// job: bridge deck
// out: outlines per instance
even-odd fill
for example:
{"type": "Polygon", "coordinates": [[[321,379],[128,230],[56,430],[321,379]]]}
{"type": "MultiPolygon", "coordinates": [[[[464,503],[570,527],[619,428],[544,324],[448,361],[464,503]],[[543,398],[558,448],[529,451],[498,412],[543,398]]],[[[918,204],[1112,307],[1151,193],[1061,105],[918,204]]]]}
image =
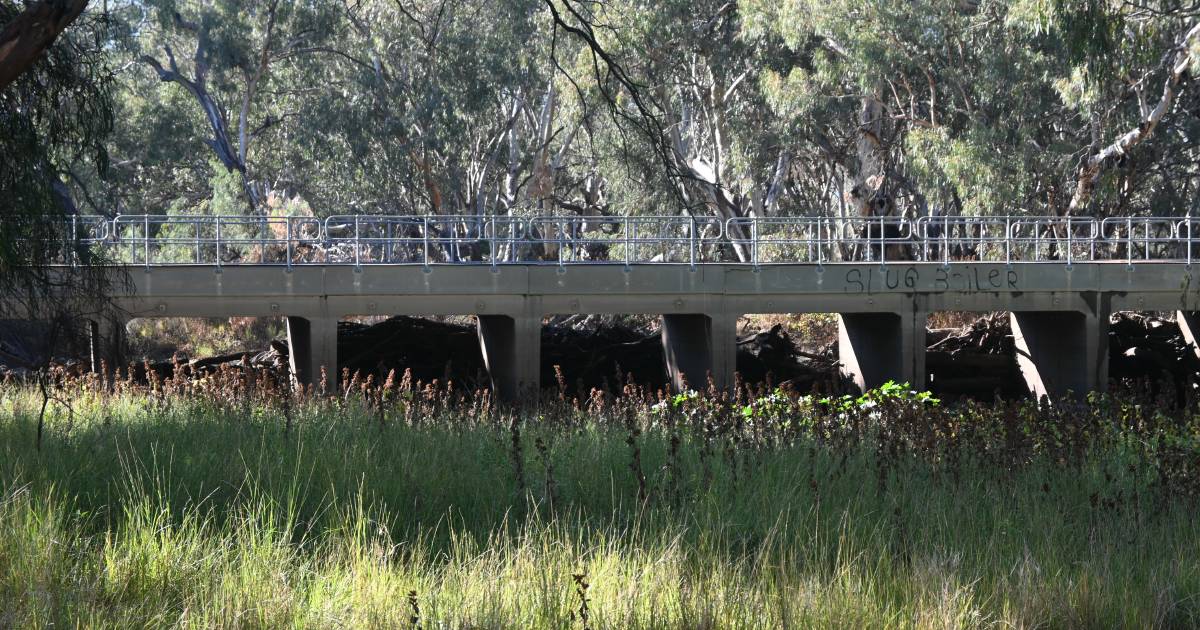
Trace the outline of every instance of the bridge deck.
{"type": "Polygon", "coordinates": [[[498,393],[513,400],[539,384],[540,332],[545,315],[578,313],[662,315],[665,365],[677,387],[712,379],[720,388],[732,384],[736,360],[736,323],[741,314],[818,312],[839,314],[839,350],[844,372],[864,389],[892,379],[922,386],[925,380],[925,324],[927,313],[943,310],[1010,311],[1019,366],[1031,393],[1056,395],[1104,389],[1107,379],[1107,325],[1111,312],[1126,310],[1179,311],[1185,335],[1200,328],[1200,274],[1185,262],[1090,261],[1021,263],[961,262],[786,264],[583,264],[562,266],[538,264],[346,265],[141,265],[128,268],[133,291],[113,298],[120,311],[95,339],[120,339],[121,322],[130,317],[203,317],[278,316],[287,318],[293,374],[302,382],[313,382],[324,369],[333,383],[337,377],[337,322],[343,317],[370,315],[477,315],[482,356],[498,393]]]}
{"type": "Polygon", "coordinates": [[[235,316],[280,315],[336,317],[377,314],[438,314],[675,313],[722,314],[824,312],[926,312],[942,310],[1011,311],[1095,310],[1100,299],[1107,310],[1200,310],[1200,273],[1185,263],[1078,262],[1073,264],[1033,263],[1007,265],[1003,263],[896,263],[782,264],[754,267],[732,264],[674,265],[654,264],[629,266],[600,264],[571,266],[511,265],[497,267],[460,265],[375,265],[356,268],[343,265],[284,267],[250,265],[215,268],[208,265],[131,268],[134,294],[117,297],[132,316],[235,316]]]}

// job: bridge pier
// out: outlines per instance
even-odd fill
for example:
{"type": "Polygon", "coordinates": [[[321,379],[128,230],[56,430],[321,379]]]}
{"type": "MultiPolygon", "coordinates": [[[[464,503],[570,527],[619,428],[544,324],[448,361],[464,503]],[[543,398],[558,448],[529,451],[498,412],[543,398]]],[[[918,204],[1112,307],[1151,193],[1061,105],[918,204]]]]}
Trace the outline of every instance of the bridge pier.
{"type": "Polygon", "coordinates": [[[126,366],[126,319],[116,314],[106,313],[86,321],[88,332],[89,350],[91,369],[93,373],[107,372],[109,375],[126,366]]]}
{"type": "Polygon", "coordinates": [[[1010,313],[1018,365],[1029,391],[1039,400],[1045,395],[1053,399],[1072,393],[1078,397],[1093,391],[1103,391],[1107,385],[1107,333],[1108,315],[1073,311],[1032,311],[1010,313]]]}
{"type": "Polygon", "coordinates": [[[319,385],[321,380],[321,370],[325,369],[327,387],[337,390],[339,376],[338,365],[337,326],[338,320],[334,318],[308,318],[288,316],[286,322],[289,352],[289,363],[294,382],[299,385],[319,385]]]}
{"type": "Polygon", "coordinates": [[[682,391],[686,382],[688,388],[700,391],[706,390],[710,374],[716,389],[726,390],[733,386],[736,364],[736,316],[723,314],[715,315],[691,314],[663,314],[661,333],[667,370],[672,384],[676,391],[682,391]]]}
{"type": "Polygon", "coordinates": [[[839,358],[844,376],[851,378],[862,391],[877,387],[889,381],[906,382],[914,389],[925,388],[925,314],[918,312],[895,312],[873,313],[839,313],[839,358]]]}
{"type": "Polygon", "coordinates": [[[477,329],[483,360],[489,374],[492,389],[503,401],[518,402],[529,396],[537,397],[540,391],[541,317],[530,314],[516,317],[505,315],[477,315],[477,329]]]}

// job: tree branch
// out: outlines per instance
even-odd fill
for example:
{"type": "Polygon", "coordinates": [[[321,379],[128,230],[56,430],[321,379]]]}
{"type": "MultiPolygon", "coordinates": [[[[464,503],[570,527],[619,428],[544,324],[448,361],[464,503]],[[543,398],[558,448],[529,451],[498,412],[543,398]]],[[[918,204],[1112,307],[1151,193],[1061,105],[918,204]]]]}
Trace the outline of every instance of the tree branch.
{"type": "Polygon", "coordinates": [[[41,0],[30,5],[0,31],[0,91],[5,88],[33,65],[67,27],[78,18],[88,4],[88,0],[41,0]]]}

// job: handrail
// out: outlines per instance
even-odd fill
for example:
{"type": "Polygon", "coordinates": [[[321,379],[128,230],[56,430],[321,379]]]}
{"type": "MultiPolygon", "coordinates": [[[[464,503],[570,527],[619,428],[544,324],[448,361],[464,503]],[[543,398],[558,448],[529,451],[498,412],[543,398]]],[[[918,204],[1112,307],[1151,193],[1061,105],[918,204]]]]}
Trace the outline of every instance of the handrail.
{"type": "Polygon", "coordinates": [[[1200,229],[1189,217],[1063,217],[1049,216],[923,217],[913,220],[897,217],[746,217],[674,216],[338,215],[323,218],[226,215],[202,216],[122,215],[110,220],[97,217],[72,217],[64,230],[77,245],[106,250],[112,261],[148,266],[177,264],[246,265],[336,265],[417,264],[470,264],[498,266],[513,264],[575,265],[584,264],[700,264],[718,262],[759,266],[763,264],[873,262],[883,265],[912,261],[941,263],[978,262],[1028,263],[1035,262],[1123,261],[1128,265],[1161,260],[1191,263],[1200,229]]]}

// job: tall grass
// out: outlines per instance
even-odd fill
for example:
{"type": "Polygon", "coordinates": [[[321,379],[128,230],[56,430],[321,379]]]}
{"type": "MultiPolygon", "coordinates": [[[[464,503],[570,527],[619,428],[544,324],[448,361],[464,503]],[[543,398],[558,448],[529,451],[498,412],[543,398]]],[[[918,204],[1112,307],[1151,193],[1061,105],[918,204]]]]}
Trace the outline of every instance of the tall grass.
{"type": "Polygon", "coordinates": [[[55,405],[41,452],[35,450],[37,392],[14,384],[0,388],[0,627],[178,627],[725,628],[796,627],[1190,627],[1200,624],[1200,523],[1197,519],[1198,422],[1190,416],[1168,417],[1109,401],[1053,412],[1026,406],[935,408],[905,397],[828,404],[777,396],[737,401],[685,396],[653,406],[636,392],[552,405],[518,415],[435,389],[369,390],[294,399],[226,375],[207,384],[143,389],[120,383],[112,392],[96,383],[67,384],[71,408],[55,405]]]}

